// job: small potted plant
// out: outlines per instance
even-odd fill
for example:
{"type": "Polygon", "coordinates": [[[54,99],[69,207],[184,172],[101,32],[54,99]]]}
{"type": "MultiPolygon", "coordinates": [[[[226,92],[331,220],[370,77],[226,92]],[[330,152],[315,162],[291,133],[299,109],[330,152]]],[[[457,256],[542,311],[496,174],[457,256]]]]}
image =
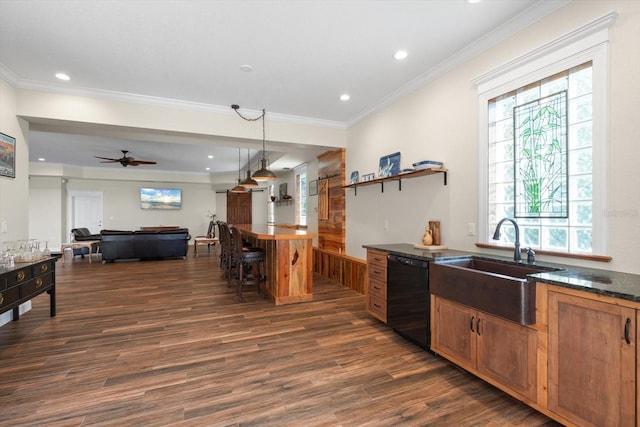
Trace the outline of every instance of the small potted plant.
{"type": "MultiPolygon", "coordinates": [[[[208,216],[209,220],[215,223],[217,216],[217,214],[210,211],[208,211],[207,218],[208,216]]],[[[209,232],[207,237],[210,238],[212,238],[214,233],[213,231],[213,227],[210,227],[211,231],[209,232]]]]}

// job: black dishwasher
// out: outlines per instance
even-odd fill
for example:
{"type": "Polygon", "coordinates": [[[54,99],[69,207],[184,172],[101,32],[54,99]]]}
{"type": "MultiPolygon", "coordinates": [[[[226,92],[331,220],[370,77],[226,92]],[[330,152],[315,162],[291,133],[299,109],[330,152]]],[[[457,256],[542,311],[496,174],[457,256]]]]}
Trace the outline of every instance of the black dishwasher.
{"type": "Polygon", "coordinates": [[[395,332],[425,349],[430,350],[430,303],[429,280],[429,265],[427,261],[390,254],[387,257],[387,323],[395,332]]]}

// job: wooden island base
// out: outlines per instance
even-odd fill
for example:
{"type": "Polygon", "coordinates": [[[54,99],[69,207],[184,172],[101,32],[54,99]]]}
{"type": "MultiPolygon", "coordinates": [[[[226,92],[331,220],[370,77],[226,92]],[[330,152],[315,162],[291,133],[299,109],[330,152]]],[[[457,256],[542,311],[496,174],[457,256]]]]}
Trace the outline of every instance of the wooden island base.
{"type": "Polygon", "coordinates": [[[253,246],[265,249],[266,253],[266,280],[265,289],[269,297],[278,305],[304,302],[313,300],[312,251],[314,233],[288,228],[264,225],[236,225],[235,228],[239,230],[253,246]]]}

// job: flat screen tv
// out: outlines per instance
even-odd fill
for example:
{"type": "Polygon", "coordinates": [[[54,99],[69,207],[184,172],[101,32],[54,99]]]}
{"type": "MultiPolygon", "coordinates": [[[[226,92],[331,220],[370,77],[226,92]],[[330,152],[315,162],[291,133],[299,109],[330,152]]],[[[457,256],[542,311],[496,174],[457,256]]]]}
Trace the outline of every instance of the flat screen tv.
{"type": "Polygon", "coordinates": [[[159,188],[140,188],[141,209],[162,209],[166,210],[181,209],[182,205],[182,193],[181,189],[159,188]]]}

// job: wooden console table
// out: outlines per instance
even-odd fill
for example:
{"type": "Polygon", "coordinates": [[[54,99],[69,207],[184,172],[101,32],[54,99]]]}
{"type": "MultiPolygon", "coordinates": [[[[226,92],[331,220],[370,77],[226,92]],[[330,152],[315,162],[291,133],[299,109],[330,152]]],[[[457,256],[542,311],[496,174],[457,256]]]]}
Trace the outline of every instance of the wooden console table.
{"type": "Polygon", "coordinates": [[[89,263],[93,262],[92,261],[93,248],[95,247],[96,249],[95,253],[97,254],[97,245],[101,242],[98,240],[89,240],[85,241],[77,241],[68,243],[64,243],[61,245],[62,261],[63,266],[65,262],[64,249],[69,248],[74,249],[86,247],[89,251],[88,258],[89,256],[89,263]]]}
{"type": "Polygon", "coordinates": [[[312,239],[316,234],[303,230],[266,225],[234,225],[254,246],[264,248],[266,252],[266,272],[267,278],[265,288],[267,292],[276,305],[303,302],[313,300],[312,245],[312,239]]]}
{"type": "Polygon", "coordinates": [[[156,231],[173,230],[181,228],[178,226],[144,226],[139,228],[141,229],[139,230],[146,231],[156,231]]]}
{"type": "Polygon", "coordinates": [[[54,317],[56,313],[55,290],[55,264],[57,257],[50,257],[38,261],[23,263],[16,263],[14,267],[0,267],[0,314],[13,309],[13,321],[19,320],[19,305],[46,291],[50,296],[50,316],[54,317]]]}

